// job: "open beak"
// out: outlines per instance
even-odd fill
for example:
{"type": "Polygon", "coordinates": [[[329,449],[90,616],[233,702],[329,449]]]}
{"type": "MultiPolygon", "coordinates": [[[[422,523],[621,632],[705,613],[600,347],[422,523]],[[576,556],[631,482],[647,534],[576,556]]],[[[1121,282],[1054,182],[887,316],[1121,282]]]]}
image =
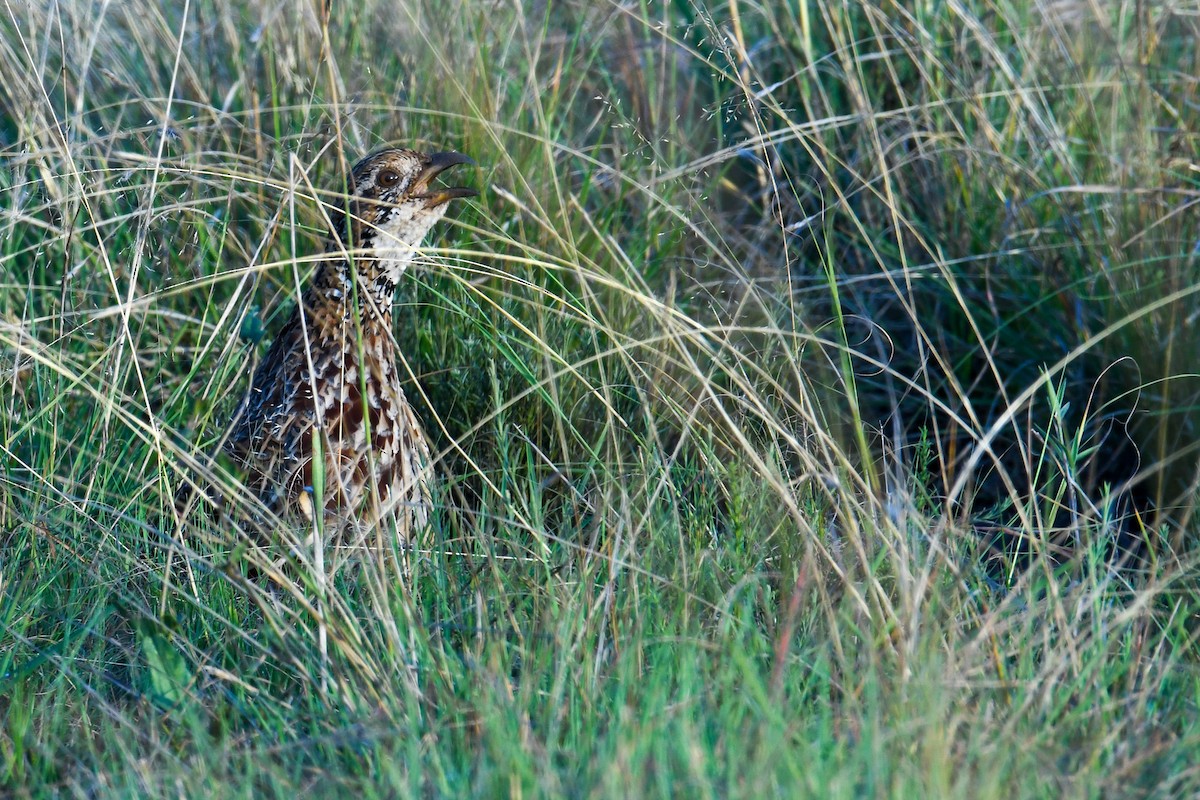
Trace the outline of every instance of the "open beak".
{"type": "Polygon", "coordinates": [[[476,164],[473,160],[465,155],[453,151],[430,154],[427,163],[413,186],[410,196],[425,199],[427,208],[433,208],[455,199],[478,195],[476,190],[464,187],[435,187],[431,189],[429,185],[439,174],[453,166],[464,164],[476,164]]]}

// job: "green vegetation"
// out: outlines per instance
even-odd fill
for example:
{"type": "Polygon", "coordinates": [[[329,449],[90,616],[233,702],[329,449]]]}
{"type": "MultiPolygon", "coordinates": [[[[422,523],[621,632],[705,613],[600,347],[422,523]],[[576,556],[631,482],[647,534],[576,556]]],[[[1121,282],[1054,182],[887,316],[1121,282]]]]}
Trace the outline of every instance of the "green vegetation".
{"type": "Polygon", "coordinates": [[[1073,0],[616,2],[61,2],[5,3],[0,43],[0,795],[104,797],[1182,797],[1200,793],[1197,514],[1200,414],[1200,93],[1196,3],[1073,0]],[[440,452],[442,510],[410,553],[380,535],[373,550],[275,568],[232,521],[173,513],[174,490],[208,471],[237,497],[237,476],[207,458],[321,244],[320,200],[333,204],[347,162],[386,143],[466,151],[481,164],[454,177],[484,191],[456,209],[400,290],[396,333],[412,370],[407,390],[440,452]]]}

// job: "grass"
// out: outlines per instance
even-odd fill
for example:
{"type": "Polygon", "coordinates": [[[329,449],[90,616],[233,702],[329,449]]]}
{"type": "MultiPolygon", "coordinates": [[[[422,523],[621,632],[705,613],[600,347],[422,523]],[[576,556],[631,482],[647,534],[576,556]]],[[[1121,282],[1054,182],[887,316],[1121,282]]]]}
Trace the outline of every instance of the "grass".
{"type": "Polygon", "coordinates": [[[1189,2],[730,3],[274,4],[196,1],[171,4],[6,3],[0,24],[0,370],[0,791],[19,797],[217,796],[1180,797],[1200,792],[1197,647],[1198,297],[1196,7],[1189,2]],[[235,525],[172,512],[174,488],[211,470],[245,503],[236,476],[207,458],[321,244],[320,201],[335,204],[346,162],[387,142],[471,153],[481,197],[459,207],[400,288],[396,316],[412,398],[439,452],[439,514],[411,553],[380,535],[376,553],[249,578],[268,563],[235,525]]]}

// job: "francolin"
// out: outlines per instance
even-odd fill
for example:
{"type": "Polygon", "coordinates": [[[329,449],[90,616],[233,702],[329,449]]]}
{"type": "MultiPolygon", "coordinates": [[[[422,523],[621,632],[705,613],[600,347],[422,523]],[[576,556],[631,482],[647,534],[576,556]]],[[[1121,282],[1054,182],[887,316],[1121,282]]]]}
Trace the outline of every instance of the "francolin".
{"type": "Polygon", "coordinates": [[[429,483],[430,451],[418,421],[401,388],[391,313],[395,287],[431,228],[445,215],[449,201],[478,194],[469,188],[432,186],[433,179],[450,167],[474,162],[462,154],[451,152],[427,154],[404,149],[387,149],[365,157],[353,167],[348,199],[329,213],[334,227],[313,278],[253,376],[250,389],[238,410],[226,448],[245,471],[247,484],[270,509],[285,517],[312,517],[320,501],[326,520],[372,522],[394,516],[398,533],[405,540],[426,521],[430,505],[429,483]]]}

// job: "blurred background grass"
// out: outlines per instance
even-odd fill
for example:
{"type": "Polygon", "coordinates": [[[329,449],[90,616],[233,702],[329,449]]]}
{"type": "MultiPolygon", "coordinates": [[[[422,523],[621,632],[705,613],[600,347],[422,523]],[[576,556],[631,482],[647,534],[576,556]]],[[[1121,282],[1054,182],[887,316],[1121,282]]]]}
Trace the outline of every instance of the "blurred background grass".
{"type": "Polygon", "coordinates": [[[227,3],[8,3],[0,23],[0,389],[0,718],[0,786],[17,795],[632,796],[1180,797],[1197,791],[1196,558],[1198,298],[1196,4],[1073,0],[814,3],[227,3]],[[410,371],[406,388],[438,448],[441,509],[428,535],[399,560],[355,562],[324,576],[272,570],[229,521],[174,518],[173,489],[200,471],[321,243],[321,202],[334,203],[347,162],[385,144],[466,151],[478,161],[479,200],[459,208],[399,289],[396,332],[410,371]]]}

